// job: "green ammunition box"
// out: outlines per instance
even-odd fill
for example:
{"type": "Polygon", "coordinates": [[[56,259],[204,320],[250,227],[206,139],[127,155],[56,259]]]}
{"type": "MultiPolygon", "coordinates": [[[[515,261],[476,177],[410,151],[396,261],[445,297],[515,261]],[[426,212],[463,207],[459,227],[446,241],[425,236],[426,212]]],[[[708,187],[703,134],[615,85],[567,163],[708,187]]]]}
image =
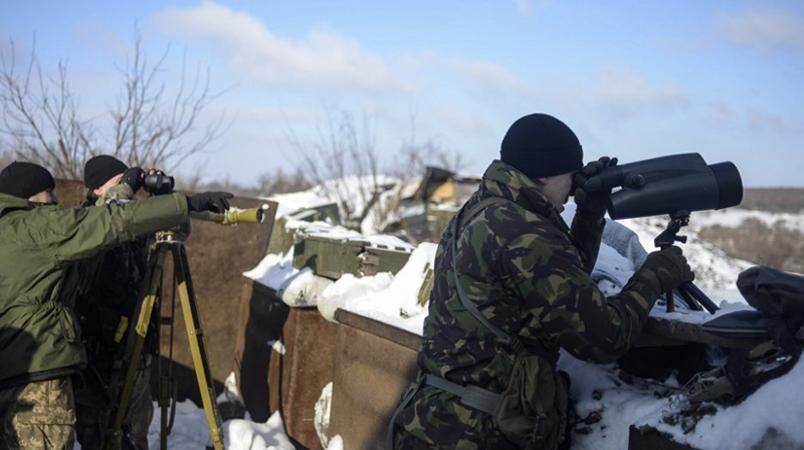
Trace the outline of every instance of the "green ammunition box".
{"type": "Polygon", "coordinates": [[[374,244],[368,241],[360,239],[348,239],[329,237],[321,235],[313,235],[303,239],[294,246],[293,266],[298,270],[308,266],[317,275],[335,280],[347,273],[360,277],[374,275],[381,272],[387,272],[396,273],[404,266],[410,256],[412,249],[407,247],[392,247],[374,244]]]}

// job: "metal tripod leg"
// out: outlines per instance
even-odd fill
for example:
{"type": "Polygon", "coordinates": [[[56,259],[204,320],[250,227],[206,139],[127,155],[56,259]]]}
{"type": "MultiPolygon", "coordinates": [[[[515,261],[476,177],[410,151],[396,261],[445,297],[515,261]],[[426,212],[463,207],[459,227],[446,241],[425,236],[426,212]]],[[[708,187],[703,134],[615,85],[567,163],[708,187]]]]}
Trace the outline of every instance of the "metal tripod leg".
{"type": "Polygon", "coordinates": [[[143,350],[154,307],[161,295],[162,283],[161,275],[163,270],[165,257],[163,248],[158,247],[150,257],[147,273],[148,289],[137,306],[138,315],[134,328],[134,333],[129,336],[128,346],[133,345],[128,362],[124,384],[116,407],[111,429],[106,441],[106,447],[110,449],[116,448],[115,443],[119,443],[122,437],[122,427],[132,395],[136,373],[141,363],[143,350]]]}
{"type": "Polygon", "coordinates": [[[201,328],[185,249],[183,245],[173,247],[174,263],[174,272],[177,279],[176,287],[181,305],[196,376],[212,443],[215,450],[224,450],[221,423],[215,403],[214,386],[210,384],[211,374],[208,364],[203,339],[203,333],[201,328]]]}
{"type": "MultiPolygon", "coordinates": [[[[123,421],[131,398],[136,372],[141,360],[146,336],[149,328],[154,306],[160,303],[162,287],[162,272],[164,267],[165,255],[168,251],[172,254],[174,262],[175,289],[180,301],[199,389],[212,443],[215,450],[224,450],[221,422],[214,401],[214,386],[210,384],[211,376],[202,339],[203,335],[200,324],[185,248],[179,241],[157,242],[149,263],[148,278],[148,290],[138,306],[139,313],[133,335],[128,338],[133,340],[133,348],[127,369],[125,381],[110,432],[112,439],[107,439],[107,448],[112,448],[112,442],[120,440],[123,421]]],[[[164,450],[167,445],[166,437],[167,432],[164,418],[161,427],[161,446],[164,450]]],[[[165,416],[164,407],[161,415],[165,416]]]]}

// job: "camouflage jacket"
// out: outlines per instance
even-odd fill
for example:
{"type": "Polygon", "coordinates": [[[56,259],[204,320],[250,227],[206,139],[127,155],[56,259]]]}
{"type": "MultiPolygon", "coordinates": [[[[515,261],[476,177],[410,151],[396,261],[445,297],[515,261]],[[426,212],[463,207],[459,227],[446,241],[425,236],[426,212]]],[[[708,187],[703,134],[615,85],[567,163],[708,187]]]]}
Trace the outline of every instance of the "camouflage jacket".
{"type": "MultiPolygon", "coordinates": [[[[448,228],[442,237],[435,261],[435,276],[418,364],[423,372],[437,375],[463,385],[470,384],[501,393],[506,387],[516,355],[498,344],[494,335],[462,306],[456,294],[453,258],[457,257],[458,279],[470,300],[491,323],[508,334],[519,338],[527,351],[545,359],[544,370],[554,371],[560,347],[581,359],[601,363],[614,361],[635,343],[659,292],[655,274],[638,271],[619,295],[605,298],[589,275],[597,257],[604,222],[598,218],[587,218],[580,209],[570,229],[534,182],[512,167],[500,161],[494,161],[485,173],[478,191],[466,202],[463,212],[490,196],[502,198],[481,212],[462,221],[456,237],[448,228]],[[453,240],[457,238],[457,256],[453,254],[453,240]]],[[[429,386],[422,389],[397,422],[409,433],[436,444],[441,440],[420,426],[435,419],[421,414],[440,415],[439,408],[454,412],[447,394],[429,386]]],[[[490,430],[475,430],[480,434],[490,430]]],[[[466,437],[452,435],[450,439],[466,437]]]]}

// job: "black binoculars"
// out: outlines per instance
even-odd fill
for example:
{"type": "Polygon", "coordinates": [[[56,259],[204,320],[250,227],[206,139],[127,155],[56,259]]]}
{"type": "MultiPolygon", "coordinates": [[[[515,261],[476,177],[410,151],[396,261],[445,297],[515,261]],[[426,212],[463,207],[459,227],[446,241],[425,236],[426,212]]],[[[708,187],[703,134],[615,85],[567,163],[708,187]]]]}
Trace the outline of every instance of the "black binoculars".
{"type": "Polygon", "coordinates": [[[588,193],[614,189],[608,209],[611,219],[621,219],[671,214],[681,211],[691,212],[703,210],[718,209],[739,205],[742,200],[743,188],[740,174],[734,163],[728,162],[709,165],[698,152],[660,157],[606,168],[603,172],[586,180],[576,177],[575,188],[579,188],[588,193]]]}

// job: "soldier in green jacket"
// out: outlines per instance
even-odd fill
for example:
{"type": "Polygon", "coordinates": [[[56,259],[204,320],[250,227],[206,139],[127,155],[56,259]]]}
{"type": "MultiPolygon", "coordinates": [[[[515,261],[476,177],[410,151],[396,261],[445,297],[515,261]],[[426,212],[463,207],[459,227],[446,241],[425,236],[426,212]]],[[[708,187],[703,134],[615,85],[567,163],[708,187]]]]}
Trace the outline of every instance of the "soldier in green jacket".
{"type": "Polygon", "coordinates": [[[75,419],[73,393],[70,377],[87,363],[73,311],[79,278],[74,264],[139,237],[176,226],[186,221],[190,211],[222,211],[228,207],[229,193],[202,193],[187,197],[177,194],[154,197],[123,206],[62,209],[55,204],[53,178],[47,170],[33,163],[15,162],[0,171],[0,362],[0,448],[17,449],[72,449],[75,419]]]}
{"type": "Polygon", "coordinates": [[[392,420],[393,446],[400,449],[554,449],[565,443],[569,378],[556,368],[560,348],[583,360],[599,363],[614,362],[636,342],[657,297],[694,277],[678,246],[652,253],[619,294],[606,298],[590,277],[598,252],[610,193],[576,195],[576,201],[585,196],[569,228],[559,214],[569,197],[574,174],[591,177],[615,162],[604,157],[583,167],[581,144],[570,128],[553,116],[535,113],[518,119],[507,132],[501,144],[501,160],[494,160],[485,172],[479,187],[443,234],[435,260],[435,278],[418,361],[420,375],[404,396],[392,420]]]}

